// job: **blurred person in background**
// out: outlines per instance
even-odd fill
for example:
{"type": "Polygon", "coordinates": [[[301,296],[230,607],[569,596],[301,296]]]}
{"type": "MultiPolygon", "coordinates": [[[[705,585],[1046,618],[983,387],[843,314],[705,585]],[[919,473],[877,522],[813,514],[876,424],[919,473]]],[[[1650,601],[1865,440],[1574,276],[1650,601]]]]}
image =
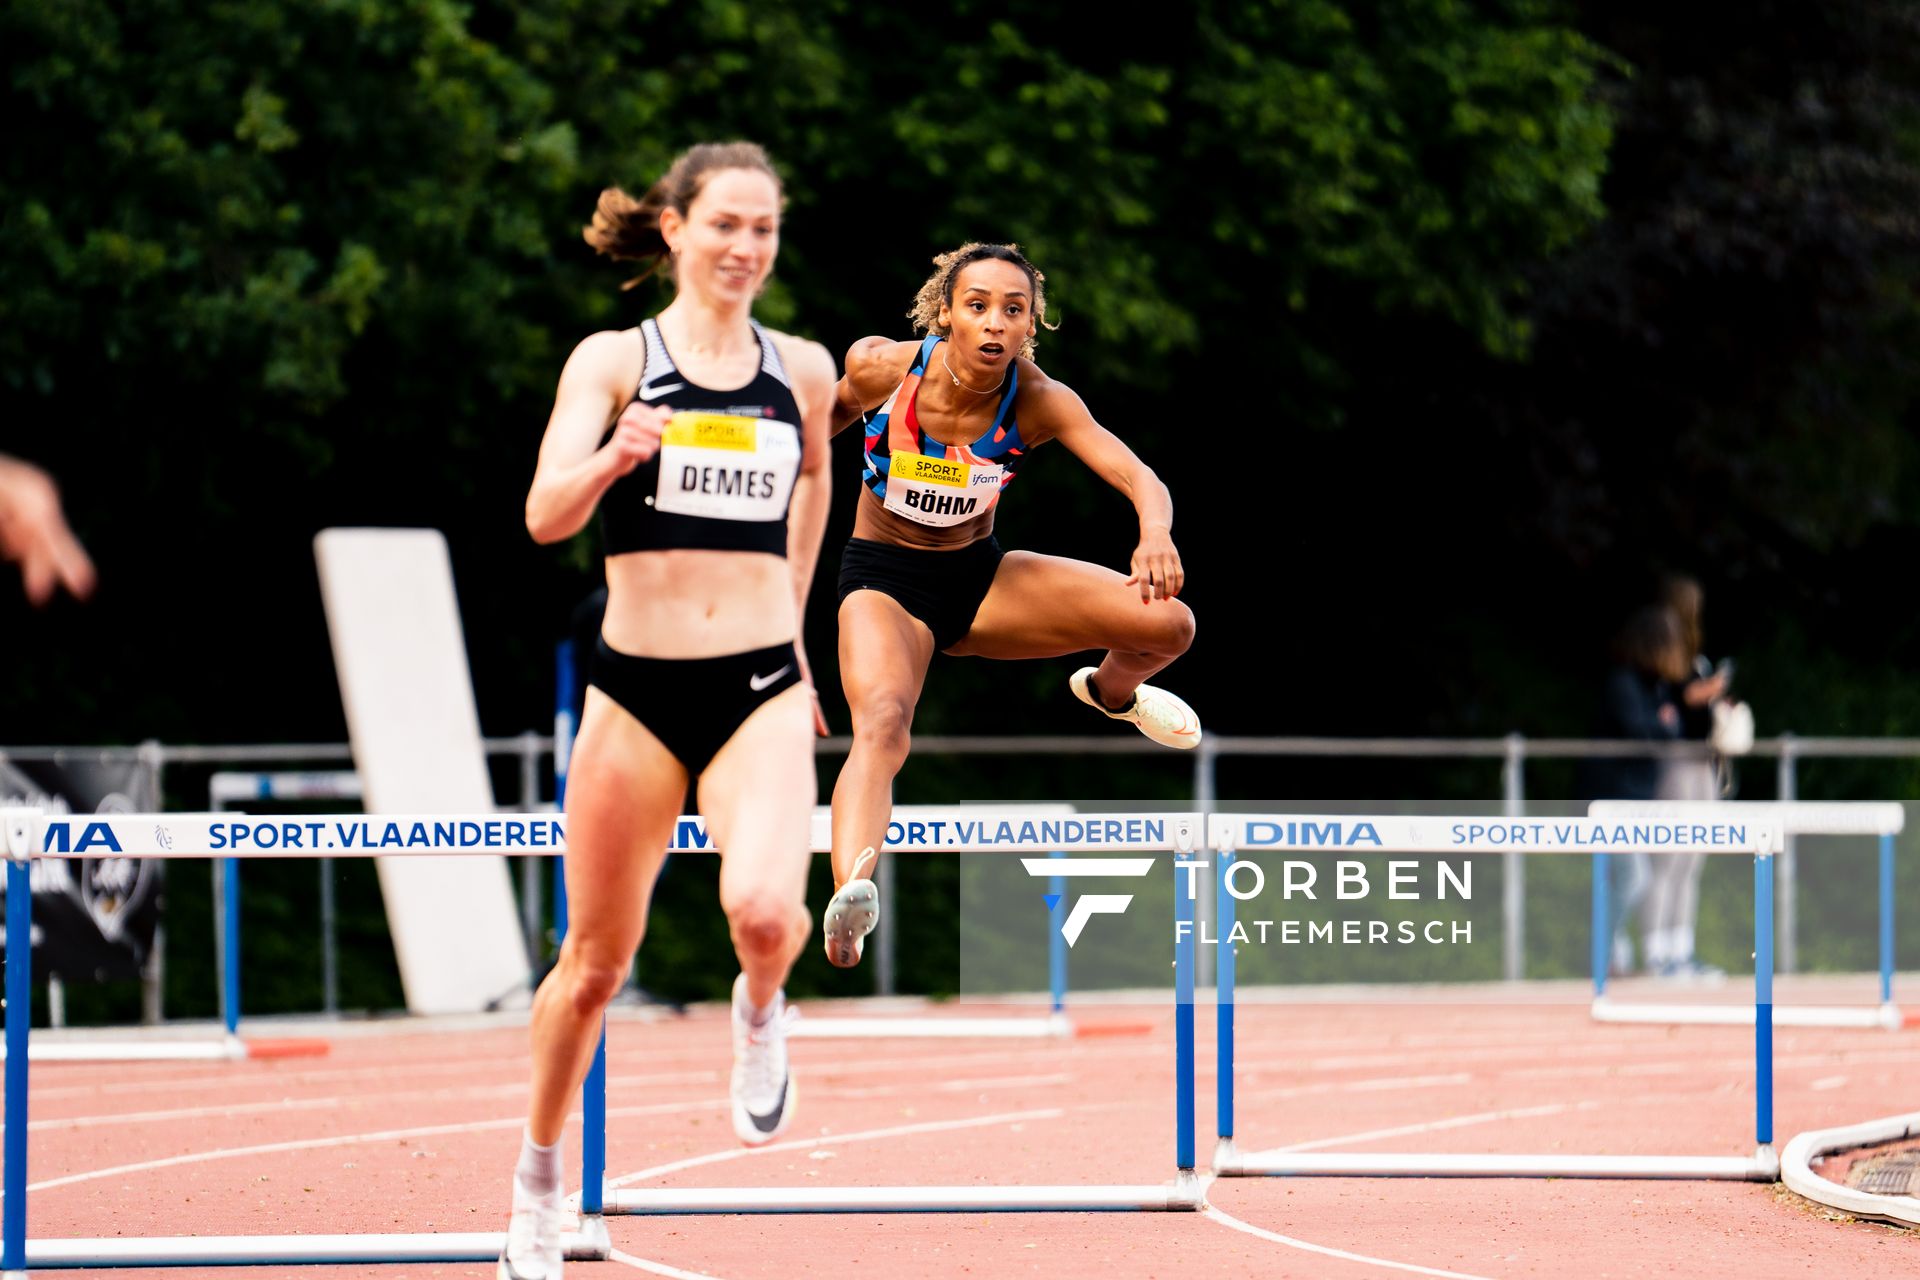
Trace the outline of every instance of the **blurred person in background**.
{"type": "Polygon", "coordinates": [[[0,454],[0,557],[19,565],[26,597],[36,607],[46,604],[59,588],[78,599],[87,599],[96,582],[94,565],[64,519],[57,486],[45,470],[10,455],[0,454]]]}
{"type": "MultiPolygon", "coordinates": [[[[1606,676],[1596,732],[1597,737],[1648,742],[1677,742],[1683,722],[1672,691],[1686,676],[1684,631],[1678,615],[1666,605],[1647,605],[1636,610],[1617,634],[1613,648],[1613,663],[1606,676]]],[[[1644,853],[1613,854],[1608,861],[1611,872],[1612,972],[1623,975],[1634,971],[1633,949],[1625,928],[1628,917],[1642,906],[1657,860],[1644,853]]],[[[1594,757],[1584,761],[1582,790],[1592,799],[1650,801],[1658,798],[1664,761],[1651,756],[1594,757]]]]}
{"type": "MultiPolygon", "coordinates": [[[[1719,763],[1706,751],[1714,726],[1713,706],[1726,697],[1731,679],[1730,663],[1716,670],[1702,652],[1703,592],[1697,580],[1679,575],[1666,577],[1660,584],[1660,604],[1672,613],[1679,626],[1679,673],[1671,689],[1681,740],[1699,744],[1700,754],[1661,760],[1654,798],[1662,801],[1708,803],[1720,798],[1719,763]]],[[[1707,858],[1703,852],[1683,852],[1654,858],[1643,907],[1644,962],[1655,975],[1666,978],[1719,977],[1722,971],[1698,963],[1694,954],[1699,882],[1707,858]]]]}

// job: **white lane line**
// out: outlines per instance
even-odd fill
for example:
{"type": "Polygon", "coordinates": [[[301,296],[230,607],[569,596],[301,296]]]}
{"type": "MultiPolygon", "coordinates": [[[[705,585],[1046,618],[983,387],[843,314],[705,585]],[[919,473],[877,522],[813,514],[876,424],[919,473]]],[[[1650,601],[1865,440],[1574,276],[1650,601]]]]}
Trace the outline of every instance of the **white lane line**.
{"type": "MultiPolygon", "coordinates": [[[[74,1097],[101,1096],[201,1088],[280,1087],[345,1080],[390,1079],[398,1073],[413,1078],[429,1075],[476,1075],[473,1059],[464,1061],[407,1063],[398,1061],[379,1066],[287,1070],[282,1062],[258,1060],[242,1063],[222,1064],[225,1070],[200,1072],[193,1075],[104,1080],[92,1083],[33,1088],[33,1100],[74,1097]]],[[[499,1064],[524,1078],[529,1068],[526,1058],[499,1064]]]]}
{"type": "MultiPolygon", "coordinates": [[[[1011,1076],[950,1080],[916,1086],[919,1091],[933,1093],[968,1092],[979,1090],[1048,1086],[1072,1083],[1076,1078],[1073,1074],[1064,1072],[1045,1075],[1011,1076]]],[[[834,1090],[831,1096],[842,1099],[858,1100],[894,1096],[902,1091],[900,1086],[873,1086],[873,1087],[834,1090]]]]}
{"type": "Polygon", "coordinates": [[[1332,1093],[1358,1093],[1408,1090],[1466,1085],[1473,1082],[1475,1076],[1465,1072],[1423,1076],[1372,1077],[1354,1081],[1329,1082],[1256,1090],[1235,1090],[1236,1102],[1322,1095],[1332,1093]]]}
{"type": "MultiPolygon", "coordinates": [[[[33,1085],[33,1104],[67,1098],[97,1098],[127,1094],[217,1088],[228,1091],[251,1088],[284,1090],[293,1086],[345,1080],[390,1080],[397,1074],[413,1079],[425,1074],[475,1074],[474,1061],[465,1061],[286,1071],[278,1069],[280,1064],[251,1064],[258,1069],[235,1072],[233,1063],[223,1072],[62,1086],[33,1085]]],[[[965,1065],[1011,1066],[1038,1057],[1061,1057],[1067,1049],[1044,1042],[1020,1049],[956,1052],[863,1060],[857,1069],[835,1071],[845,1055],[839,1048],[818,1064],[809,1062],[799,1043],[793,1055],[811,1077],[828,1081],[840,1075],[868,1076],[873,1071],[893,1069],[923,1070],[965,1065]]],[[[615,1052],[618,1068],[625,1070],[656,1060],[685,1060],[685,1051],[659,1052],[624,1050],[615,1052]]],[[[1140,1045],[1100,1050],[1103,1062],[1120,1057],[1160,1057],[1167,1052],[1162,1045],[1140,1045]]],[[[511,1087],[524,1088],[530,1063],[524,1058],[499,1065],[511,1075],[511,1087]]],[[[669,1075],[616,1078],[634,1083],[666,1082],[669,1075]]],[[[718,1070],[699,1073],[701,1079],[718,1080],[718,1070]]],[[[721,1043],[714,1053],[724,1059],[726,1049],[721,1043]]]]}
{"type": "MultiPolygon", "coordinates": [[[[1722,1072],[1735,1073],[1736,1079],[1744,1072],[1749,1079],[1754,1062],[1751,1054],[1705,1062],[1696,1060],[1553,1067],[1515,1068],[1499,1072],[1504,1078],[1567,1079],[1614,1075],[1633,1076],[1688,1074],[1716,1077],[1722,1072]]],[[[1920,1061],[1920,1050],[1892,1050],[1878,1051],[1840,1050],[1778,1057],[1774,1063],[1775,1076],[1788,1071],[1920,1061]]]]}
{"type": "MultiPolygon", "coordinates": [[[[119,1175],[250,1156],[325,1149],[386,1141],[469,1133],[525,1126],[524,1114],[495,1119],[295,1140],[233,1148],[223,1148],[109,1167],[49,1179],[29,1185],[28,1191],[41,1191],[119,1175]]],[[[726,1099],[699,1099],[608,1109],[608,1119],[720,1110],[729,1105],[726,1099]]],[[[760,1152],[855,1139],[831,1135],[797,1144],[777,1144],[751,1150],[760,1152]]],[[[934,1122],[928,1131],[966,1127],[982,1121],[934,1122]]],[[[1041,1118],[1061,1113],[1057,1110],[1010,1114],[1014,1119],[1041,1118]]],[[[925,1092],[917,1083],[893,1087],[893,1093],[925,1092]]],[[[884,1133],[907,1133],[921,1131],[917,1126],[909,1126],[884,1133]]],[[[570,1113],[569,1124],[581,1121],[580,1112],[570,1113]]],[[[730,1156],[750,1153],[747,1148],[725,1154],[730,1156]]],[[[839,1097],[836,1090],[821,1095],[830,1098],[839,1097]]],[[[710,1163],[704,1158],[695,1163],[710,1163]]]]}
{"type": "Polygon", "coordinates": [[[887,1138],[1056,1119],[1066,1114],[1062,1108],[1048,1108],[947,1121],[936,1121],[842,1134],[826,1134],[811,1138],[785,1141],[752,1148],[736,1147],[662,1164],[607,1180],[605,1186],[616,1188],[694,1168],[754,1156],[850,1143],[883,1140],[887,1138]]]}
{"type": "Polygon", "coordinates": [[[1602,1103],[1590,1100],[1577,1103],[1552,1104],[1462,1115],[1434,1121],[1366,1131],[1294,1144],[1271,1149],[1277,1152],[1303,1152],[1332,1146],[1457,1129],[1509,1120],[1550,1116],[1573,1111],[1590,1111],[1599,1109],[1602,1103]]]}
{"type": "MultiPolygon", "coordinates": [[[[126,1174],[257,1155],[335,1148],[361,1144],[525,1127],[526,1119],[524,1113],[504,1118],[279,1142],[234,1148],[221,1148],[77,1173],[30,1184],[27,1191],[36,1192],[126,1174]]],[[[608,1109],[608,1118],[723,1109],[729,1104],[726,1098],[608,1109]]],[[[580,1112],[568,1116],[569,1124],[581,1121],[580,1112]]]]}
{"type": "MultiPolygon", "coordinates": [[[[143,1112],[105,1113],[29,1121],[29,1131],[70,1130],[217,1117],[232,1117],[263,1112],[275,1113],[304,1110],[327,1110],[412,1101],[480,1101],[493,1098],[523,1096],[528,1090],[524,1081],[511,1084],[454,1090],[423,1090],[284,1099],[143,1112]]],[[[610,1079],[609,1089],[670,1084],[716,1083],[720,1073],[707,1070],[610,1079]]]]}
{"type": "MultiPolygon", "coordinates": [[[[1256,1090],[1236,1090],[1236,1106],[1252,1101],[1321,1096],[1332,1094],[1361,1093],[1465,1086],[1477,1079],[1470,1073],[1451,1073],[1442,1075],[1403,1077],[1370,1077],[1352,1081],[1325,1081],[1312,1084],[1256,1090]]],[[[1125,1101],[1084,1103],[1074,1106],[1077,1112],[1138,1110],[1163,1105],[1158,1101],[1134,1099],[1125,1101]]]]}
{"type": "Polygon", "coordinates": [[[1277,1244],[1345,1261],[1447,1280],[1489,1280],[1485,1277],[1358,1254],[1283,1235],[1241,1220],[1213,1206],[1208,1206],[1201,1213],[1208,1220],[1277,1244]]]}
{"type": "Polygon", "coordinates": [[[720,1280],[708,1273],[684,1270],[662,1263],[640,1258],[614,1248],[610,1253],[608,1259],[639,1270],[677,1280],[720,1280]]]}

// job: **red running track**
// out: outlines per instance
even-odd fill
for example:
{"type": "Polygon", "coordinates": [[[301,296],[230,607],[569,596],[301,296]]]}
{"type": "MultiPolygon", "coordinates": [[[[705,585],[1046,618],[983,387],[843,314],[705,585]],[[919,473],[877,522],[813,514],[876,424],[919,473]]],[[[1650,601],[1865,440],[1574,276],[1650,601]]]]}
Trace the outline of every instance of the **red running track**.
{"type": "MultiPolygon", "coordinates": [[[[1215,1214],[609,1218],[619,1260],[570,1265],[569,1276],[688,1275],[730,1280],[846,1280],[850,1277],[1385,1277],[1444,1274],[1495,1277],[1913,1274],[1920,1266],[1917,1233],[1829,1219],[1777,1188],[1745,1184],[1553,1181],[1222,1179],[1209,1189],[1215,1214]]],[[[29,1233],[37,1237],[500,1230],[523,1116],[527,1062],[524,1027],[497,1023],[449,1028],[373,1023],[337,1029],[328,1059],[197,1064],[35,1065],[29,1233]]],[[[1147,1022],[1147,1035],[1028,1041],[793,1042],[799,1113],[784,1141],[753,1152],[734,1141],[723,1107],[729,1051],[724,1009],[656,1022],[618,1014],[611,1030],[609,1176],[632,1186],[1155,1183],[1172,1176],[1172,1015],[1163,1006],[1087,1008],[1083,1022],[1147,1022]]],[[[1247,1151],[1298,1143],[1310,1149],[1747,1154],[1752,1138],[1751,1030],[1594,1025],[1572,988],[1535,988],[1527,1003],[1409,1003],[1376,993],[1361,1002],[1243,1004],[1240,1013],[1239,1143],[1247,1151]]],[[[1777,1032],[1778,1136],[1919,1106],[1920,1033],[1787,1029],[1777,1032]]],[[[96,1275],[490,1277],[488,1265],[103,1271],[96,1275]]],[[[1201,1164],[1213,1134],[1212,1023],[1201,1007],[1201,1164]]],[[[566,1148],[577,1181],[578,1118],[566,1148]]]]}

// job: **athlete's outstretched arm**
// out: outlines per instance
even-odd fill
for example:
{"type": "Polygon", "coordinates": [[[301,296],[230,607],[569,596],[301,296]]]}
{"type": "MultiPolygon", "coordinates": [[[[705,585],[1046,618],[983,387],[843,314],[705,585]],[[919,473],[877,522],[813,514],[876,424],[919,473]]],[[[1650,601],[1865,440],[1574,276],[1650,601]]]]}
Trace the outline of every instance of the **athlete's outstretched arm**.
{"type": "Polygon", "coordinates": [[[562,373],[525,509],[526,526],[536,543],[552,543],[571,537],[587,524],[601,496],[614,481],[654,455],[670,410],[635,402],[620,410],[629,385],[638,385],[631,343],[618,333],[607,331],[590,335],[576,347],[562,373]],[[600,438],[616,411],[621,415],[612,437],[602,447],[600,438]]]}
{"type": "Polygon", "coordinates": [[[1130,561],[1129,584],[1139,586],[1143,600],[1177,597],[1184,585],[1184,569],[1171,536],[1173,506],[1170,492],[1156,474],[1120,439],[1097,422],[1071,387],[1041,376],[1034,379],[1020,408],[1023,426],[1031,422],[1039,439],[1056,438],[1108,483],[1132,500],[1140,523],[1140,541],[1130,561]]]}
{"type": "MultiPolygon", "coordinates": [[[[835,381],[833,357],[818,343],[788,338],[785,358],[794,379],[794,388],[801,411],[802,456],[789,511],[788,558],[793,575],[797,618],[804,620],[807,600],[824,534],[831,502],[830,436],[835,407],[835,381]]],[[[803,636],[795,636],[805,682],[812,688],[812,678],[805,652],[803,636]]],[[[818,735],[827,736],[828,728],[815,691],[814,722],[818,735]]]]}

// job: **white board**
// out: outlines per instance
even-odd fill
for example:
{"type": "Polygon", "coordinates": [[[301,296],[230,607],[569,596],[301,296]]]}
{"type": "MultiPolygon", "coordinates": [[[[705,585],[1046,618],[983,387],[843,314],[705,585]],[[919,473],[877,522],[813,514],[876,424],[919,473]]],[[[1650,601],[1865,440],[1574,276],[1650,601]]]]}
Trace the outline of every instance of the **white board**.
{"type": "MultiPolygon", "coordinates": [[[[319,576],[354,757],[368,813],[490,812],[493,801],[446,542],[436,529],[329,529],[314,539],[319,576]]],[[[378,872],[408,1007],[414,1013],[470,1012],[525,1004],[531,974],[506,860],[500,856],[377,859],[378,872]]]]}

